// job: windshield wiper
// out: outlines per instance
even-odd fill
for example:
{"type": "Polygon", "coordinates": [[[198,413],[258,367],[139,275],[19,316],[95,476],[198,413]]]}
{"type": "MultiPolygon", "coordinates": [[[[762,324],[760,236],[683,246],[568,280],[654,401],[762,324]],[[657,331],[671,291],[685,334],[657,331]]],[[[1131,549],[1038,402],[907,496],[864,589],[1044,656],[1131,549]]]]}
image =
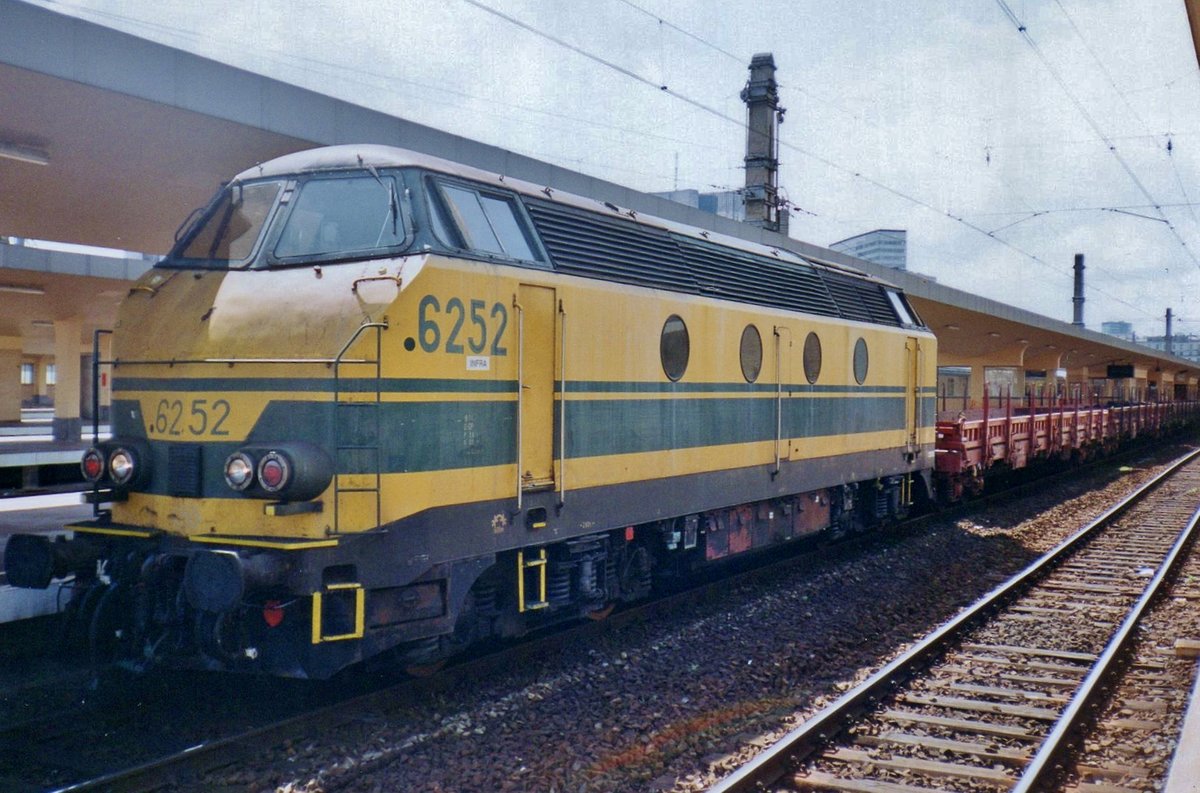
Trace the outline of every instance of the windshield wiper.
{"type": "Polygon", "coordinates": [[[390,179],[386,185],[374,166],[367,166],[367,169],[370,174],[381,186],[388,190],[389,196],[389,209],[391,213],[392,223],[392,231],[393,237],[397,235],[398,231],[399,200],[396,191],[394,179],[390,179]]]}

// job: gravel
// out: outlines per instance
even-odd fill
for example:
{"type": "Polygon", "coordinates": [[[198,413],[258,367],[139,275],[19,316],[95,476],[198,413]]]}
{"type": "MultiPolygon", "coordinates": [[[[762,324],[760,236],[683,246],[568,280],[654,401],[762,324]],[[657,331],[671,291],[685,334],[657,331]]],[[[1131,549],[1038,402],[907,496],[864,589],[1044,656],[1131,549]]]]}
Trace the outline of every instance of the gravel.
{"type": "Polygon", "coordinates": [[[969,517],[943,520],[916,534],[893,533],[863,550],[851,543],[804,557],[786,569],[750,584],[734,584],[723,596],[584,641],[510,673],[388,712],[363,713],[359,720],[278,748],[255,761],[179,789],[328,792],[337,791],[687,791],[701,790],[999,583],[1094,517],[1185,449],[1173,445],[1124,468],[1108,465],[1014,502],[981,508],[969,517]]]}

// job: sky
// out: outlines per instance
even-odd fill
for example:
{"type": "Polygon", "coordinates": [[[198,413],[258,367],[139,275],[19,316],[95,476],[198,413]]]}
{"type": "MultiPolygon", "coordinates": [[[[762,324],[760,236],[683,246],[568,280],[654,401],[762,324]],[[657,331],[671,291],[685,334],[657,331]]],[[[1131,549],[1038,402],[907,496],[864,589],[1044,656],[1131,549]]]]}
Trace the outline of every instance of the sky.
{"type": "Polygon", "coordinates": [[[1073,254],[1086,254],[1086,324],[1097,331],[1102,321],[1130,321],[1139,336],[1163,334],[1165,309],[1173,308],[1176,332],[1200,334],[1200,96],[1200,75],[1182,0],[790,0],[281,0],[36,0],[42,5],[309,89],[648,192],[697,187],[702,191],[736,189],[744,184],[745,109],[739,98],[752,53],[773,52],[786,120],[780,130],[780,186],[792,205],[790,236],[822,246],[878,227],[907,229],[909,269],[939,282],[1070,322],[1073,254]]]}

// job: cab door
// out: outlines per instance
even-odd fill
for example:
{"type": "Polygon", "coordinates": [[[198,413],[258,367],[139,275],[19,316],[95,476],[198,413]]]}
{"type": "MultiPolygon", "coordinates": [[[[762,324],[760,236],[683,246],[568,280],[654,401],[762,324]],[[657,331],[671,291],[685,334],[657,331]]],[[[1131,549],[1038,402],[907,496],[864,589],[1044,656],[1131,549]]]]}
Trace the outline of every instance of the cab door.
{"type": "Polygon", "coordinates": [[[775,326],[773,330],[774,344],[775,386],[775,473],[779,472],[781,460],[793,458],[788,415],[789,401],[791,397],[790,379],[792,346],[792,337],[791,328],[784,326],[775,326]]]}
{"type": "Polygon", "coordinates": [[[916,452],[918,446],[918,431],[922,424],[922,383],[921,350],[919,338],[909,337],[905,341],[906,359],[906,372],[907,386],[905,390],[906,444],[908,453],[916,452]]]}
{"type": "Polygon", "coordinates": [[[518,458],[520,486],[523,491],[554,487],[554,433],[556,318],[556,296],[554,288],[520,284],[517,299],[520,328],[518,419],[519,454],[518,458]]]}

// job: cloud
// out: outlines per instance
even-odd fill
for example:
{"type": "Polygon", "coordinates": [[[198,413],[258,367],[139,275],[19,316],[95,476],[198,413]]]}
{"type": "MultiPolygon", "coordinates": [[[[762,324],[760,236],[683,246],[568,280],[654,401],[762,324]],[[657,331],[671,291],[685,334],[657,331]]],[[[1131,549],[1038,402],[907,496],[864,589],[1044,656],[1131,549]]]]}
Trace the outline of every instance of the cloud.
{"type": "Polygon", "coordinates": [[[1200,110],[1195,57],[1182,4],[1165,0],[1126,5],[1086,0],[1011,4],[1038,48],[1031,47],[996,4],[930,1],[805,4],[758,0],[603,0],[571,4],[518,0],[480,0],[571,46],[562,46],[460,0],[400,3],[371,0],[349,6],[328,0],[207,3],[85,0],[53,7],[416,121],[641,189],[736,187],[743,182],[744,129],[572,51],[575,46],[740,121],[745,111],[737,97],[752,52],[774,52],[784,107],[781,184],[792,201],[812,213],[794,219],[792,235],[820,245],[878,227],[908,228],[910,266],[949,284],[1051,316],[1069,317],[1071,259],[1078,250],[1088,255],[1088,319],[1093,328],[1106,318],[1131,320],[1142,335],[1161,331],[1161,315],[1169,304],[1185,322],[1200,318],[1198,295],[1200,228],[1195,208],[1174,206],[1200,196],[1200,110]],[[1040,260],[1022,254],[969,226],[984,230],[1040,260]],[[1122,208],[1153,219],[1088,208],[1122,208]]]}

